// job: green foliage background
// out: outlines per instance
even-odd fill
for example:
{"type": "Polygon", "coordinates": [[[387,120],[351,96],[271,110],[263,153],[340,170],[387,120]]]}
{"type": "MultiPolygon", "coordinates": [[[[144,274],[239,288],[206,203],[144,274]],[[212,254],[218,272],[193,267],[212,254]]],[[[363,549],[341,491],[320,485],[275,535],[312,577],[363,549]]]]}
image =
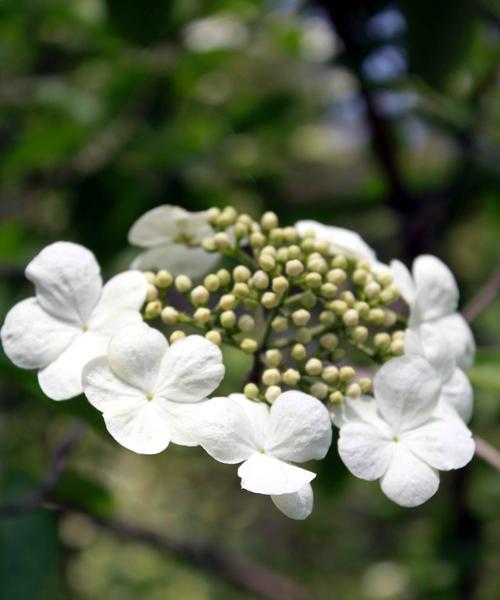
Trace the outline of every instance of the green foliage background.
{"type": "MultiPolygon", "coordinates": [[[[0,7],[0,316],[32,290],[22,277],[25,264],[45,245],[57,239],[73,240],[93,248],[107,277],[127,266],[134,253],[126,244],[127,229],[145,210],[167,201],[193,210],[229,204],[252,214],[275,209],[286,225],[304,217],[358,229],[385,260],[395,256],[408,260],[417,252],[434,252],[455,271],[466,303],[500,263],[500,92],[498,85],[500,10],[495,2],[409,0],[349,2],[154,0],[4,0],[0,7]]],[[[289,521],[273,508],[268,498],[240,492],[235,470],[208,459],[201,450],[173,447],[160,456],[142,457],[122,449],[104,432],[100,416],[81,398],[59,404],[42,397],[33,373],[20,371],[0,356],[1,501],[23,497],[42,479],[49,455],[78,416],[89,426],[83,442],[55,491],[60,499],[101,515],[117,515],[184,539],[215,542],[238,555],[249,556],[300,581],[316,598],[493,599],[499,595],[500,477],[478,458],[460,474],[443,474],[440,494],[421,508],[406,511],[385,500],[377,486],[351,478],[333,451],[318,467],[315,513],[305,524],[289,521]]],[[[88,600],[249,598],[218,579],[138,543],[118,541],[82,516],[53,514],[43,508],[0,520],[0,596],[6,600],[65,599],[88,600]]],[[[481,350],[470,374],[477,395],[473,431],[499,446],[500,380],[500,303],[497,299],[473,324],[481,350]]],[[[233,353],[224,389],[238,388],[247,367],[244,358],[233,353]]]]}

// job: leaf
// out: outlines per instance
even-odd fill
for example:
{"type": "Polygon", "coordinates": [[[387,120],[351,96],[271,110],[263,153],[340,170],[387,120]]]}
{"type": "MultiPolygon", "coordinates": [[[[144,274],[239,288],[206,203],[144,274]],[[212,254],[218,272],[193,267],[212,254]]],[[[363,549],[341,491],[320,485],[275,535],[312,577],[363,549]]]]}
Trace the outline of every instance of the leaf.
{"type": "Polygon", "coordinates": [[[66,471],[61,477],[50,496],[55,500],[69,505],[87,510],[93,514],[104,516],[112,514],[114,504],[111,492],[98,482],[83,476],[73,471],[66,471]]]}
{"type": "Polygon", "coordinates": [[[473,385],[483,390],[495,393],[500,393],[500,350],[491,350],[481,349],[477,352],[475,364],[467,373],[470,380],[473,385]]]}

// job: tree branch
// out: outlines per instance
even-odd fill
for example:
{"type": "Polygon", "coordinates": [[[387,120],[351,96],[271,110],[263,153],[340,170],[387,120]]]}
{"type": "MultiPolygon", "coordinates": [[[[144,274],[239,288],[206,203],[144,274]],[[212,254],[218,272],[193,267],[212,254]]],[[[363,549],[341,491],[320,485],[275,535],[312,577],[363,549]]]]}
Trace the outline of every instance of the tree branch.
{"type": "Polygon", "coordinates": [[[496,298],[500,291],[500,269],[497,269],[489,279],[466,305],[462,311],[463,316],[469,323],[476,319],[496,298]]]}
{"type": "Polygon", "coordinates": [[[478,436],[474,436],[476,447],[476,455],[483,459],[486,462],[500,472],[500,452],[490,444],[478,436]]]}

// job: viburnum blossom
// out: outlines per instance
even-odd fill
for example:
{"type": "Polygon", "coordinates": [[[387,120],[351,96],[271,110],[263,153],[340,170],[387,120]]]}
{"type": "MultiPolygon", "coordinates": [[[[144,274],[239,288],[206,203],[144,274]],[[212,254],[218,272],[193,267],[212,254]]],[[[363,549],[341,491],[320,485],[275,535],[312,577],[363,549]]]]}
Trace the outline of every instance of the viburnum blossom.
{"type": "Polygon", "coordinates": [[[132,268],[151,269],[169,269],[174,275],[183,274],[192,277],[197,277],[208,271],[219,259],[217,255],[207,253],[200,245],[201,241],[214,233],[207,220],[207,211],[190,212],[180,207],[171,205],[161,205],[147,212],[136,221],[129,232],[128,239],[131,244],[145,249],[132,263],[132,268]]]}
{"type": "Polygon", "coordinates": [[[14,364],[24,369],[38,369],[38,381],[45,394],[53,400],[64,400],[78,395],[82,392],[81,373],[83,366],[91,359],[103,353],[111,336],[121,327],[143,321],[139,311],[145,299],[148,283],[140,271],[127,271],[116,276],[103,286],[99,266],[92,252],[84,247],[70,242],[56,242],[43,249],[28,265],[25,272],[27,278],[35,284],[36,295],[18,303],[8,313],[1,331],[1,337],[4,351],[14,364]]]}
{"type": "Polygon", "coordinates": [[[216,460],[229,464],[241,464],[238,470],[242,488],[255,493],[270,495],[276,506],[286,515],[295,519],[304,519],[311,513],[313,505],[313,494],[310,482],[316,477],[315,473],[292,464],[324,458],[331,443],[332,434],[328,411],[318,399],[298,391],[289,391],[280,395],[270,407],[265,403],[251,401],[241,394],[233,394],[226,398],[221,397],[210,400],[200,413],[199,441],[202,447],[216,460]]]}
{"type": "Polygon", "coordinates": [[[161,333],[143,323],[121,329],[109,342],[106,355],[94,359],[87,364],[82,375],[84,392],[91,404],[101,411],[108,431],[123,446],[138,453],[153,454],[163,451],[171,442],[187,446],[198,445],[197,414],[209,394],[218,386],[224,374],[221,352],[215,345],[203,337],[195,335],[176,341],[171,347],[161,333]]]}
{"type": "Polygon", "coordinates": [[[374,399],[358,412],[358,418],[347,422],[341,427],[338,447],[340,456],[348,468],[355,476],[368,480],[380,480],[381,489],[389,498],[398,504],[409,507],[420,505],[434,495],[439,486],[439,471],[461,468],[470,461],[474,453],[474,444],[471,433],[460,420],[442,415],[437,409],[441,393],[441,382],[436,372],[426,360],[419,356],[406,356],[391,360],[381,367],[374,379],[374,399]]]}
{"type": "Polygon", "coordinates": [[[302,220],[295,224],[296,228],[300,235],[304,235],[309,231],[314,231],[316,235],[317,239],[325,240],[330,243],[330,251],[334,254],[342,254],[347,257],[357,260],[366,260],[375,270],[388,269],[388,266],[378,261],[375,251],[368,245],[358,233],[349,229],[335,226],[328,226],[313,220],[302,220]]]}
{"type": "Polygon", "coordinates": [[[397,260],[391,261],[391,267],[396,285],[410,308],[409,326],[414,329],[424,323],[430,323],[448,340],[450,352],[454,354],[459,367],[466,369],[470,367],[474,359],[475,349],[475,342],[469,326],[457,309],[459,298],[459,291],[455,278],[447,266],[437,257],[429,255],[421,255],[414,260],[411,274],[403,263],[397,260]]]}

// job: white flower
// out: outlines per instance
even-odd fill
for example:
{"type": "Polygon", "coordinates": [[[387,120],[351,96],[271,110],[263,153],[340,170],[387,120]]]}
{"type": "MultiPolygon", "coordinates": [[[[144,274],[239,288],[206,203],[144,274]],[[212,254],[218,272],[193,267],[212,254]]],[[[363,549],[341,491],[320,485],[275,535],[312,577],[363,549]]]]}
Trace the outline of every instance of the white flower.
{"type": "Polygon", "coordinates": [[[310,230],[315,231],[317,240],[327,240],[330,244],[330,251],[335,254],[342,254],[347,257],[356,260],[367,260],[374,271],[379,271],[390,268],[378,261],[375,252],[363,239],[357,232],[344,228],[332,226],[328,226],[313,220],[301,220],[296,223],[295,226],[299,234],[303,235],[310,230]]]}
{"type": "Polygon", "coordinates": [[[471,330],[464,318],[457,311],[459,293],[456,281],[452,273],[444,263],[436,257],[429,255],[421,255],[414,260],[411,274],[404,264],[397,260],[391,261],[391,269],[393,273],[395,285],[410,308],[410,317],[409,326],[414,329],[424,323],[432,323],[441,334],[448,340],[450,352],[454,354],[459,367],[466,369],[472,365],[475,352],[475,343],[471,330]]]}
{"type": "Polygon", "coordinates": [[[439,486],[439,471],[461,468],[470,461],[474,453],[474,444],[471,433],[458,418],[445,418],[437,409],[441,391],[441,385],[438,375],[427,361],[418,356],[405,356],[391,360],[381,367],[374,379],[374,387],[376,410],[364,410],[359,419],[348,422],[341,427],[338,445],[339,453],[344,463],[355,476],[368,480],[380,480],[383,493],[399,505],[410,507],[420,505],[434,495],[439,486]]]}
{"type": "Polygon", "coordinates": [[[143,321],[139,311],[145,299],[148,284],[143,274],[138,271],[128,271],[114,277],[103,287],[99,266],[93,254],[82,246],[68,242],[56,242],[43,249],[28,265],[25,272],[27,278],[35,284],[36,295],[18,303],[8,313],[1,331],[2,342],[6,355],[19,367],[29,369],[39,369],[38,378],[40,386],[46,395],[55,400],[64,400],[78,395],[82,392],[81,371],[89,360],[103,353],[110,338],[120,327],[143,321]]]}
{"type": "Polygon", "coordinates": [[[196,415],[206,398],[219,384],[224,374],[221,352],[215,345],[201,336],[193,335],[177,341],[171,347],[160,332],[143,323],[121,329],[110,341],[106,355],[96,358],[86,365],[82,377],[84,392],[91,404],[101,411],[108,431],[124,447],[141,454],[154,454],[162,451],[171,443],[195,447],[198,443],[196,424],[196,415]]]}
{"type": "Polygon", "coordinates": [[[320,459],[325,456],[331,443],[332,434],[328,411],[320,401],[313,397],[297,391],[289,391],[280,395],[270,408],[265,404],[248,400],[243,394],[233,394],[226,398],[214,398],[207,403],[200,415],[200,445],[216,460],[229,464],[243,463],[238,470],[242,488],[255,493],[268,494],[279,509],[290,518],[304,519],[311,513],[313,505],[313,494],[310,483],[316,474],[291,464],[304,462],[313,459],[320,459]]]}
{"type": "Polygon", "coordinates": [[[189,212],[180,207],[171,205],[161,205],[147,212],[138,219],[129,231],[128,238],[130,244],[147,249],[138,255],[132,264],[132,268],[149,269],[157,269],[168,268],[174,275],[185,274],[194,278],[206,273],[218,260],[218,255],[209,253],[199,246],[203,239],[214,235],[214,231],[207,222],[207,211],[189,212]]]}
{"type": "Polygon", "coordinates": [[[473,410],[473,389],[464,371],[457,366],[455,354],[450,351],[450,343],[442,334],[440,329],[431,324],[424,323],[417,328],[406,329],[404,342],[405,348],[405,353],[409,355],[418,355],[424,357],[436,371],[441,380],[442,388],[440,399],[440,408],[444,411],[451,409],[452,413],[459,416],[466,423],[470,420],[473,410]]]}

